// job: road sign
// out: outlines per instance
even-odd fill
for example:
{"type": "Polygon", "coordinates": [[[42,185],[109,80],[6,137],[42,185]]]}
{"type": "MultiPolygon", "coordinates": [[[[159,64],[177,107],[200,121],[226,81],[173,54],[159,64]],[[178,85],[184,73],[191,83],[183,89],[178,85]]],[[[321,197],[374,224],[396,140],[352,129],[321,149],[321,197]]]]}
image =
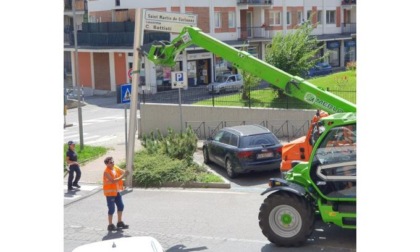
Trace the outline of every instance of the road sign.
{"type": "Polygon", "coordinates": [[[187,74],[186,72],[178,71],[176,72],[172,72],[171,75],[171,83],[172,89],[179,88],[183,88],[187,86],[187,74]]]}
{"type": "Polygon", "coordinates": [[[131,84],[124,84],[120,86],[119,98],[121,98],[117,100],[121,101],[118,103],[130,103],[131,97],[131,84]]]}
{"type": "Polygon", "coordinates": [[[128,77],[131,81],[132,77],[132,73],[133,69],[131,67],[128,71],[128,77]]]}
{"type": "Polygon", "coordinates": [[[173,33],[180,33],[185,26],[197,26],[197,15],[195,14],[176,13],[155,11],[151,10],[144,9],[143,16],[144,30],[150,30],[166,32],[173,33]]]}

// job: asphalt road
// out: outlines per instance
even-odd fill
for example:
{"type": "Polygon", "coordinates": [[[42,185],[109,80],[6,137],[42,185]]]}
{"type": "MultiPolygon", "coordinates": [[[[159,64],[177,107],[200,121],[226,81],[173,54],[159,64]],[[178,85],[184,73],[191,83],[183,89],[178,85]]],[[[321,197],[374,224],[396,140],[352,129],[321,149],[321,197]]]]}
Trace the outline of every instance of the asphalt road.
{"type": "MultiPolygon", "coordinates": [[[[259,208],[265,197],[259,194],[267,188],[268,178],[280,176],[278,171],[242,175],[235,179],[229,179],[224,169],[211,163],[210,168],[231,183],[231,189],[135,189],[124,196],[125,205],[124,220],[130,225],[130,229],[123,232],[111,233],[106,232],[107,221],[106,216],[107,208],[100,186],[94,185],[83,185],[80,192],[65,195],[64,204],[64,251],[69,252],[81,245],[102,240],[131,236],[153,236],[164,246],[166,252],[183,251],[251,251],[356,251],[356,231],[343,229],[318,222],[313,234],[304,246],[297,248],[279,248],[271,244],[263,235],[258,225],[258,216],[259,208]]],[[[88,97],[87,105],[83,107],[83,124],[85,144],[102,145],[113,145],[124,141],[124,104],[116,104],[116,97],[88,97]]],[[[74,123],[73,127],[64,129],[64,142],[78,139],[77,109],[73,109],[68,112],[67,123],[74,123]]],[[[202,160],[202,153],[197,151],[195,159],[202,160]]]]}
{"type": "Polygon", "coordinates": [[[185,189],[163,188],[161,189],[135,189],[123,196],[125,207],[123,219],[131,227],[127,230],[111,233],[106,230],[107,222],[107,210],[105,200],[101,191],[64,207],[64,251],[69,252],[78,246],[89,243],[114,238],[133,236],[151,236],[157,239],[167,252],[182,251],[228,251],[232,252],[277,251],[356,251],[356,231],[343,229],[318,222],[315,230],[304,246],[296,248],[279,248],[270,243],[262,234],[258,224],[258,213],[260,205],[265,197],[255,192],[242,192],[226,189],[185,189]]]}

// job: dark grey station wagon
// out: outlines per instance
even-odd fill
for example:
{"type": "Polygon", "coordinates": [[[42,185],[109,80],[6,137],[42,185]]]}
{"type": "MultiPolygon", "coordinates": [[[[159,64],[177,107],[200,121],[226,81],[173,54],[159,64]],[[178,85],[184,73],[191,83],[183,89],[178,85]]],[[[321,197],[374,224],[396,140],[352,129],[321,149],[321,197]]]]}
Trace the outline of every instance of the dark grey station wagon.
{"type": "Polygon", "coordinates": [[[206,140],[203,145],[203,150],[204,162],[208,163],[212,162],[225,168],[229,177],[233,178],[242,173],[257,172],[271,170],[279,170],[281,159],[281,155],[282,145],[274,134],[268,129],[260,125],[239,125],[241,126],[226,127],[217,132],[214,136],[206,140]]]}

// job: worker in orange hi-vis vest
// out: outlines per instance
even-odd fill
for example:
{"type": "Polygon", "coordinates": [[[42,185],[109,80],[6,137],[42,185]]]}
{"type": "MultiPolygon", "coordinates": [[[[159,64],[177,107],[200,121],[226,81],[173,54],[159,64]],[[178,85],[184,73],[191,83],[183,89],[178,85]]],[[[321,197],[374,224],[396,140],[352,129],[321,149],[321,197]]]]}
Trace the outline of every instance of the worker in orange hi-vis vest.
{"type": "Polygon", "coordinates": [[[121,194],[121,192],[124,188],[123,187],[123,181],[122,179],[128,175],[128,171],[122,169],[115,165],[112,157],[108,157],[103,161],[106,165],[103,176],[103,191],[107,201],[108,211],[108,231],[114,231],[118,229],[118,228],[127,229],[129,226],[125,224],[122,220],[122,213],[124,209],[124,206],[121,194]],[[117,211],[118,221],[116,226],[112,223],[113,215],[115,211],[115,204],[117,207],[117,211]]]}

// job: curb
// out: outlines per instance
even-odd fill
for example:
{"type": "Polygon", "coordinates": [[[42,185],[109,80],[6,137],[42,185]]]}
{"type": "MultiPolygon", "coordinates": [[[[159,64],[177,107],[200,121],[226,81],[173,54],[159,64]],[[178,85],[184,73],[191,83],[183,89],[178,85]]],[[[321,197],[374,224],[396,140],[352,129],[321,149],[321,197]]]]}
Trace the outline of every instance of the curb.
{"type": "Polygon", "coordinates": [[[163,183],[160,185],[151,185],[147,187],[135,185],[134,184],[133,188],[163,188],[170,187],[175,188],[173,187],[180,188],[211,188],[226,189],[230,189],[231,187],[230,183],[211,183],[191,182],[185,182],[187,183],[179,182],[166,182],[168,183],[163,183]]]}
{"type": "MultiPolygon", "coordinates": [[[[99,187],[95,189],[91,191],[91,192],[76,199],[71,201],[64,204],[64,207],[68,206],[74,203],[89,197],[101,191],[102,191],[102,187],[99,187]]],[[[86,184],[88,184],[87,182],[86,184]]]]}

